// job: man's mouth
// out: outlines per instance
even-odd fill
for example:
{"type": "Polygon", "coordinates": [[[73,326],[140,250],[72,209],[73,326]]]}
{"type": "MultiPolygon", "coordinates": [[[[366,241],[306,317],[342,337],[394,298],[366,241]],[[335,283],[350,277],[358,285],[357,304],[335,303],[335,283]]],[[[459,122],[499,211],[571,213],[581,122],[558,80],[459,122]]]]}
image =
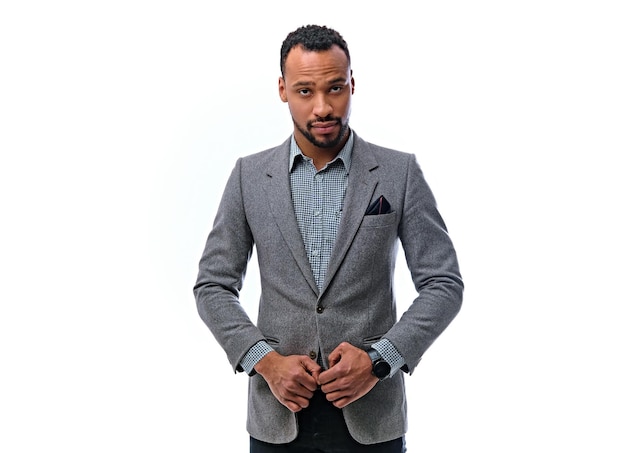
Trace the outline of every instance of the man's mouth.
{"type": "Polygon", "coordinates": [[[329,122],[317,122],[312,124],[311,127],[317,132],[323,134],[332,133],[335,128],[338,124],[339,123],[335,121],[331,121],[329,122]]]}

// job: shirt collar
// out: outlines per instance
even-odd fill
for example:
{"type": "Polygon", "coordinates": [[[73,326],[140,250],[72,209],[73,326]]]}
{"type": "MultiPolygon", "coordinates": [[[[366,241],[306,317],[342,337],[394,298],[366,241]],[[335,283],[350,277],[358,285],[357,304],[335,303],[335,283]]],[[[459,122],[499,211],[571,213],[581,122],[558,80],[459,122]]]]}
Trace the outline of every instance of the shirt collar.
{"type": "MultiPolygon", "coordinates": [[[[350,129],[349,137],[344,146],[332,162],[341,159],[347,172],[350,170],[352,153],[354,141],[354,134],[350,129]]],[[[297,144],[293,135],[291,137],[290,147],[289,170],[293,171],[294,166],[295,162],[297,156],[305,157],[300,149],[297,144]]]]}

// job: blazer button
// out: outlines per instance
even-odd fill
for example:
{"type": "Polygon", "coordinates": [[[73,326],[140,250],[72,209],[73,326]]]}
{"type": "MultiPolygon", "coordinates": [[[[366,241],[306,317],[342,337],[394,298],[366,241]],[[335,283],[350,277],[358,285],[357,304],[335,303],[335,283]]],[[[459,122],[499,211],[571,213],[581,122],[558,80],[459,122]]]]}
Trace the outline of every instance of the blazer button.
{"type": "Polygon", "coordinates": [[[322,313],[324,312],[324,307],[320,305],[318,305],[316,309],[317,313],[321,314],[322,313]]]}
{"type": "Polygon", "coordinates": [[[310,351],[308,355],[309,355],[309,356],[312,360],[316,360],[317,356],[316,352],[314,351],[310,351]]]}

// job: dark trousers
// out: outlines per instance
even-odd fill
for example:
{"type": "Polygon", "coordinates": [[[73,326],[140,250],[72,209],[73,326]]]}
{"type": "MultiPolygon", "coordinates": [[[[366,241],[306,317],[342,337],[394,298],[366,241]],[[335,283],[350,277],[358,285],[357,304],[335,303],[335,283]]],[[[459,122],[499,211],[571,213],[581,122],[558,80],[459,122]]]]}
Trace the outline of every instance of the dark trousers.
{"type": "Polygon", "coordinates": [[[326,400],[325,396],[321,391],[317,391],[311,400],[309,407],[297,413],[299,430],[298,436],[293,442],[286,444],[269,444],[250,437],[250,453],[402,453],[406,451],[403,437],[387,442],[369,445],[364,445],[357,442],[350,436],[341,410],[336,408],[326,400]]]}

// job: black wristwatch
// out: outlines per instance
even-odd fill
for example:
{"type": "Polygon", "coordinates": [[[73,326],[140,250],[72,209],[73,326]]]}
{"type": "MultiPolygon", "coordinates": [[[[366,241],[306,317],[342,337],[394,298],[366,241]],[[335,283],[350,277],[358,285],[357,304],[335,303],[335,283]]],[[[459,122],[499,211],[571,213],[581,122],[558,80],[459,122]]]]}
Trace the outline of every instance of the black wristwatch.
{"type": "Polygon", "coordinates": [[[372,361],[372,374],[376,376],[379,380],[383,380],[390,376],[391,367],[388,362],[383,359],[380,353],[376,350],[372,348],[367,351],[369,356],[372,361]]]}

